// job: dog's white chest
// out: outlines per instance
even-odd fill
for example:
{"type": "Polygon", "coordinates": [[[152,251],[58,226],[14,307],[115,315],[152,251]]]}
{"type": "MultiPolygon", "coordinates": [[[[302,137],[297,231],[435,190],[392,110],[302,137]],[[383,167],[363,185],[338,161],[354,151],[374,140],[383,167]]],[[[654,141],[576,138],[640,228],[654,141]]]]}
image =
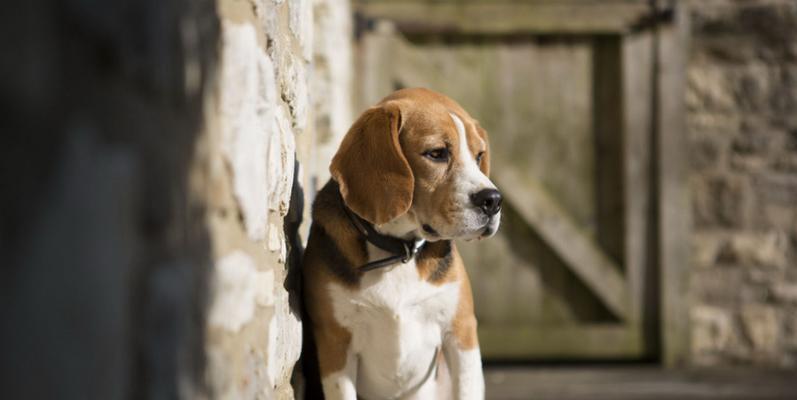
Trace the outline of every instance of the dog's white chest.
{"type": "Polygon", "coordinates": [[[352,333],[352,348],[358,359],[357,382],[358,392],[366,397],[395,398],[402,396],[422,384],[433,370],[436,353],[440,348],[443,335],[450,324],[458,305],[459,281],[436,286],[421,279],[414,261],[370,272],[363,276],[359,289],[351,290],[333,283],[330,287],[335,319],[352,333]]]}

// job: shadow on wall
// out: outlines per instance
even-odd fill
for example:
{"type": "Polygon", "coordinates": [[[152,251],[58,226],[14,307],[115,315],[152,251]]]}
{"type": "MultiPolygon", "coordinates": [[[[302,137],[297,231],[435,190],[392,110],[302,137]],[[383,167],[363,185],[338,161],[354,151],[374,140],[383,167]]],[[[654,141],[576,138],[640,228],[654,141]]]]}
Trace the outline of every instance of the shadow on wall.
{"type": "Polygon", "coordinates": [[[5,398],[79,399],[170,398],[201,393],[207,280],[211,262],[204,207],[192,194],[189,186],[198,144],[206,79],[215,73],[218,26],[214,0],[127,1],[122,3],[36,1],[8,3],[0,17],[2,60],[0,79],[4,116],[1,120],[4,144],[0,147],[1,222],[0,245],[4,258],[0,278],[0,384],[5,398]]]}

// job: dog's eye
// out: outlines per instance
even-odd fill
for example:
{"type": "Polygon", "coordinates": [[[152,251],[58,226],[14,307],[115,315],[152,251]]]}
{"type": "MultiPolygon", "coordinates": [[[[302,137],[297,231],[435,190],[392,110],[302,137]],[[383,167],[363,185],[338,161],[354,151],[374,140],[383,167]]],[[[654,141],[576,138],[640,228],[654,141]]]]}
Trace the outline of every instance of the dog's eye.
{"type": "Polygon", "coordinates": [[[478,153],[476,157],[476,160],[477,164],[480,164],[482,159],[484,155],[484,154],[483,150],[482,152],[478,153]]]}
{"type": "Polygon", "coordinates": [[[426,157],[436,162],[442,162],[447,161],[449,157],[449,153],[447,148],[439,148],[430,150],[422,154],[426,157]]]}

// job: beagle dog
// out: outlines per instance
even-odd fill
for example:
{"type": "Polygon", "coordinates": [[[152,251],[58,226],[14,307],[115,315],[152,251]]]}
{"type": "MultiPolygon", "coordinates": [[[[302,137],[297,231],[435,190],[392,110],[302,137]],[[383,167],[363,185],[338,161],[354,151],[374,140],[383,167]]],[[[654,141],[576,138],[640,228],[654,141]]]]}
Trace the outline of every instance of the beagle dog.
{"type": "Polygon", "coordinates": [[[399,90],[364,112],[348,131],[330,165],[331,179],[319,192],[313,206],[313,219],[302,268],[304,300],[315,344],[322,387],[327,400],[431,398],[484,399],[484,384],[470,282],[453,239],[478,239],[494,235],[500,223],[501,196],[489,178],[489,149],[486,131],[455,102],[442,94],[419,88],[399,90]]]}

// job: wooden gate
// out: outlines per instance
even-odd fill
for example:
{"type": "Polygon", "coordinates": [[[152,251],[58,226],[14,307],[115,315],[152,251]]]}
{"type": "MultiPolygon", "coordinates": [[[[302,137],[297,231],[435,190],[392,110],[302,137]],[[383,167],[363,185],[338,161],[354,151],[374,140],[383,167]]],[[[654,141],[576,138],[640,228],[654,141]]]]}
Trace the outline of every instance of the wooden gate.
{"type": "Polygon", "coordinates": [[[493,359],[659,359],[674,363],[684,354],[683,272],[688,261],[685,253],[689,212],[685,189],[681,100],[684,40],[683,15],[672,1],[665,4],[631,0],[489,1],[358,1],[357,34],[358,102],[362,109],[397,88],[422,86],[443,92],[460,102],[489,131],[493,155],[492,177],[505,197],[502,226],[495,239],[460,244],[473,284],[483,355],[493,359]]]}

